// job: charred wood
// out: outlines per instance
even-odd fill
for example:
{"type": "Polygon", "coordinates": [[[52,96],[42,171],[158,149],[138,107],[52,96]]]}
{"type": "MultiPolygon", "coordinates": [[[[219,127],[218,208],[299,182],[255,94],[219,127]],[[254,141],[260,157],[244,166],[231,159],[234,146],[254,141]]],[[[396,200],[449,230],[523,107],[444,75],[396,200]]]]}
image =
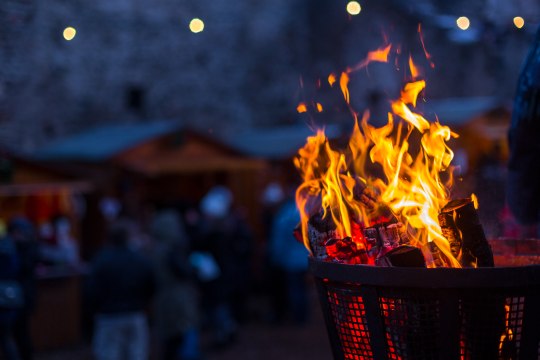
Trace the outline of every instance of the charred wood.
{"type": "Polygon", "coordinates": [[[313,257],[319,260],[325,260],[327,256],[326,247],[326,242],[331,239],[338,237],[337,231],[337,227],[334,223],[330,215],[324,217],[324,213],[322,210],[310,217],[308,224],[308,237],[313,257]]]}
{"type": "MultiPolygon", "coordinates": [[[[444,234],[450,243],[451,251],[457,254],[457,258],[463,267],[494,267],[494,260],[492,250],[487,240],[472,199],[471,198],[452,200],[443,208],[439,217],[439,221],[444,234]]],[[[474,296],[469,299],[463,300],[462,307],[463,335],[470,358],[497,358],[500,339],[505,329],[505,299],[501,297],[500,301],[485,301],[474,296]],[[483,328],[483,336],[479,337],[476,333],[483,328]]]]}
{"type": "Polygon", "coordinates": [[[476,210],[471,198],[452,200],[443,208],[439,216],[440,225],[444,235],[450,243],[452,253],[456,253],[456,257],[464,267],[478,266],[479,267],[490,267],[494,266],[494,260],[492,250],[487,240],[476,210]]]}
{"type": "Polygon", "coordinates": [[[389,251],[384,255],[377,258],[376,265],[380,266],[391,267],[426,267],[425,260],[421,250],[416,247],[408,245],[401,245],[389,251]]]}

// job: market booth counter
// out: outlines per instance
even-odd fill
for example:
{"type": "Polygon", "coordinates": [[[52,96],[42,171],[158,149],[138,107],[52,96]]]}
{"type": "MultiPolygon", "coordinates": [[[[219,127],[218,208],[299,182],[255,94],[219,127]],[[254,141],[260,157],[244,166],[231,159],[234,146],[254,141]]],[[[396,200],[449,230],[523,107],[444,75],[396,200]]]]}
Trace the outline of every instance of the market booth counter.
{"type": "Polygon", "coordinates": [[[49,350],[78,343],[81,339],[81,290],[82,278],[85,272],[85,265],[79,261],[79,251],[80,243],[78,218],[73,207],[73,196],[86,189],[88,185],[81,183],[50,184],[22,184],[0,185],[0,217],[6,225],[13,218],[22,217],[30,221],[34,227],[37,237],[35,245],[37,258],[37,264],[35,270],[35,296],[28,301],[33,304],[29,323],[31,340],[36,351],[49,350]]]}
{"type": "Polygon", "coordinates": [[[37,278],[37,291],[36,305],[32,315],[30,328],[33,345],[37,351],[55,349],[80,343],[82,336],[81,311],[82,297],[81,299],[83,278],[87,269],[82,265],[78,267],[55,267],[39,268],[36,274],[37,278]]]}
{"type": "Polygon", "coordinates": [[[52,349],[75,344],[81,340],[81,285],[85,267],[79,261],[81,211],[84,207],[84,195],[92,191],[92,185],[86,181],[81,181],[35,162],[20,158],[8,153],[0,153],[0,159],[9,166],[4,166],[0,182],[0,220],[4,233],[13,218],[23,218],[32,224],[37,238],[35,244],[38,264],[35,270],[35,296],[30,300],[33,305],[29,326],[32,343],[36,351],[52,349]]]}

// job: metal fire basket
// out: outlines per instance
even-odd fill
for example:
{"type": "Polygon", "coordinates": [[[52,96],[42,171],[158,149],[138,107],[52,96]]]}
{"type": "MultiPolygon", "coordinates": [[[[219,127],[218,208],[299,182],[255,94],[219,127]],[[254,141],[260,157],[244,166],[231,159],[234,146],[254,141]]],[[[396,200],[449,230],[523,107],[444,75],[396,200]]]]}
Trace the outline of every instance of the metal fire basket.
{"type": "Polygon", "coordinates": [[[540,359],[540,265],[518,267],[470,268],[461,269],[443,268],[428,269],[419,268],[380,267],[365,265],[349,265],[319,261],[309,258],[310,273],[314,276],[333,353],[335,359],[453,359],[540,359]]]}

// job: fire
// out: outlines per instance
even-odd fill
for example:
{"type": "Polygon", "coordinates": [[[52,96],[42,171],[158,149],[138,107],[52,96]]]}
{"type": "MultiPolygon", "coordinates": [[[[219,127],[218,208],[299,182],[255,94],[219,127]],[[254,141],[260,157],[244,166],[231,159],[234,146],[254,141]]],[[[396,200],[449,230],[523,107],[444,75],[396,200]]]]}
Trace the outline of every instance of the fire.
{"type": "Polygon", "coordinates": [[[304,103],[300,103],[297,107],[297,111],[298,113],[302,113],[307,112],[307,107],[304,103]]]}
{"type": "MultiPolygon", "coordinates": [[[[449,201],[449,190],[452,180],[450,163],[454,154],[446,143],[459,135],[437,121],[431,123],[415,110],[417,102],[426,85],[425,80],[417,80],[420,71],[409,58],[409,67],[414,81],[405,85],[398,99],[391,103],[392,111],[385,126],[377,128],[368,123],[369,113],[358,119],[356,112],[351,111],[356,122],[346,149],[338,149],[331,144],[322,130],[307,139],[305,146],[301,148],[294,162],[303,179],[296,193],[296,200],[301,216],[301,228],[304,242],[309,250],[308,220],[321,207],[325,216],[330,216],[337,228],[336,233],[340,238],[351,237],[361,249],[366,247],[365,240],[358,228],[365,228],[382,221],[389,221],[382,215],[381,208],[386,207],[405,228],[411,239],[411,244],[420,247],[429,242],[434,242],[448,259],[451,267],[460,267],[459,262],[452,256],[448,242],[443,235],[437,219],[440,211],[449,201]],[[375,206],[366,206],[367,202],[363,189],[367,189],[376,198],[375,206]],[[446,181],[441,175],[446,174],[446,181]]],[[[387,46],[369,53],[365,60],[341,74],[339,84],[344,98],[350,107],[349,79],[352,72],[367,66],[371,61],[387,62],[392,45],[387,46]]],[[[336,80],[336,75],[331,75],[328,79],[331,86],[336,80]]]]}
{"type": "Polygon", "coordinates": [[[384,47],[368,53],[367,57],[363,61],[351,68],[347,68],[347,73],[355,72],[365,67],[372,62],[384,62],[384,63],[388,62],[388,58],[392,45],[390,44],[384,47]]]}
{"type": "Polygon", "coordinates": [[[503,350],[505,342],[509,342],[513,340],[514,336],[509,324],[510,308],[509,304],[505,304],[505,330],[503,334],[501,335],[499,343],[499,355],[502,355],[503,350]]]}
{"type": "Polygon", "coordinates": [[[328,82],[330,86],[334,86],[332,85],[336,82],[336,78],[335,74],[330,74],[328,77],[328,82]]]}

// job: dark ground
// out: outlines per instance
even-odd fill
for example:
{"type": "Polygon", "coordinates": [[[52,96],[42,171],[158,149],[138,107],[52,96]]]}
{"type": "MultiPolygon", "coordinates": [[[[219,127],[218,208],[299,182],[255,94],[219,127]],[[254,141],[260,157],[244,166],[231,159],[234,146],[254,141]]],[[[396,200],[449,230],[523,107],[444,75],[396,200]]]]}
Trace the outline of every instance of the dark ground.
{"type": "MultiPolygon", "coordinates": [[[[306,325],[295,325],[291,323],[277,324],[270,324],[264,321],[255,319],[241,325],[237,341],[227,349],[221,350],[211,349],[203,338],[204,360],[236,360],[240,359],[255,360],[296,360],[300,359],[321,360],[333,359],[320,307],[314,288],[310,288],[310,295],[312,315],[306,325]]],[[[89,360],[93,359],[88,341],[79,346],[55,351],[37,354],[36,360],[89,360]]],[[[250,306],[257,313],[263,311],[266,301],[262,299],[252,298],[250,306]]]]}

